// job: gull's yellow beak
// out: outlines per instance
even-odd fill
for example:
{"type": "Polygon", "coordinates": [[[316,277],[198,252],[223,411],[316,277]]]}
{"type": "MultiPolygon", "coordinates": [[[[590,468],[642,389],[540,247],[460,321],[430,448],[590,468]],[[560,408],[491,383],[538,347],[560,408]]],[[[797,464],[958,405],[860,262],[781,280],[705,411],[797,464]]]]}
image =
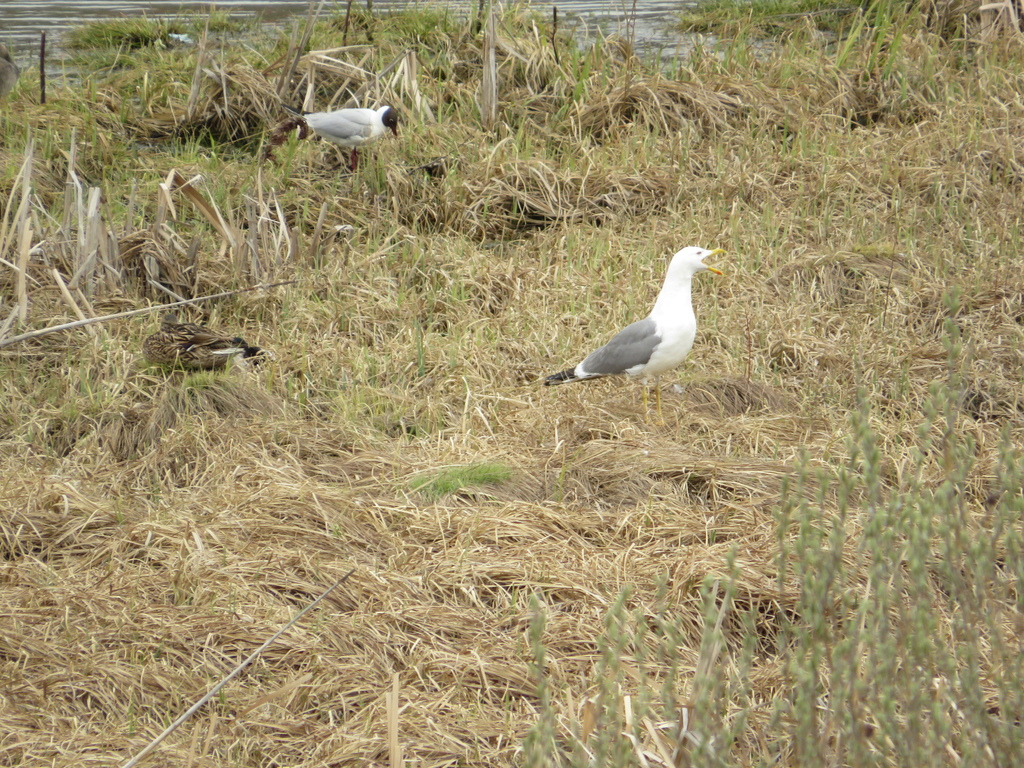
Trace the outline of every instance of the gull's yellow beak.
{"type": "MultiPolygon", "coordinates": [[[[713,256],[726,253],[724,249],[713,249],[708,256],[713,256]]],[[[724,273],[722,271],[716,268],[711,266],[707,266],[707,269],[717,275],[721,275],[724,273]]]]}

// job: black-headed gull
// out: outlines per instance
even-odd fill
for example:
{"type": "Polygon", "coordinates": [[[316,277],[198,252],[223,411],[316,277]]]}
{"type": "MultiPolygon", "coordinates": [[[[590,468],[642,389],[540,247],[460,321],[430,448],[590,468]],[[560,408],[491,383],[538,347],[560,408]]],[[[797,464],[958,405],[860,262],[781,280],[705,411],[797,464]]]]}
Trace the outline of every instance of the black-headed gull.
{"type": "Polygon", "coordinates": [[[383,106],[375,110],[366,108],[350,108],[327,112],[300,112],[286,106],[282,105],[289,112],[304,119],[311,130],[326,140],[343,147],[351,149],[350,166],[354,172],[358,164],[357,148],[378,138],[389,128],[397,137],[399,117],[397,110],[389,106],[383,106]]]}
{"type": "Polygon", "coordinates": [[[722,275],[720,270],[702,263],[704,258],[723,253],[722,249],[709,250],[697,247],[687,247],[677,252],[671,260],[663,287],[649,316],[628,326],[616,335],[605,345],[590,354],[578,365],[547,377],[544,385],[552,385],[622,374],[641,379],[644,386],[643,395],[645,411],[648,403],[647,388],[650,379],[654,378],[658,417],[663,421],[658,383],[660,375],[681,364],[688,355],[694,342],[697,326],[691,298],[692,277],[697,273],[706,270],[722,275]]]}

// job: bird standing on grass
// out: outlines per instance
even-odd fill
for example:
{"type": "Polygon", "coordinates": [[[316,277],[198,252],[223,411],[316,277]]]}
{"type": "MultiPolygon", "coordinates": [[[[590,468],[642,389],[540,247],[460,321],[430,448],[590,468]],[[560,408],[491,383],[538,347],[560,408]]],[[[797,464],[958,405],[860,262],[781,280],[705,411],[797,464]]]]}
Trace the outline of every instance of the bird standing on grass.
{"type": "Polygon", "coordinates": [[[688,247],[677,252],[671,260],[663,287],[649,316],[626,327],[602,347],[593,352],[576,366],[547,377],[544,385],[552,385],[622,374],[642,379],[645,415],[648,407],[648,382],[654,378],[658,418],[663,423],[659,382],[660,375],[681,364],[692,348],[697,328],[691,297],[692,278],[696,273],[707,270],[722,275],[720,270],[702,263],[704,258],[725,252],[721,249],[709,250],[697,247],[688,247]]]}
{"type": "Polygon", "coordinates": [[[0,42],[0,99],[14,88],[20,73],[20,69],[13,60],[6,45],[0,42]]]}
{"type": "Polygon", "coordinates": [[[192,323],[179,323],[177,315],[174,311],[165,314],[162,319],[160,330],[145,339],[143,343],[143,355],[149,362],[164,365],[179,365],[184,368],[194,370],[216,370],[223,369],[234,360],[249,360],[254,363],[261,359],[265,353],[258,347],[249,345],[240,337],[229,337],[218,333],[204,326],[192,323]]]}
{"type": "Polygon", "coordinates": [[[350,167],[353,172],[357,169],[358,161],[357,148],[378,138],[389,129],[398,136],[398,110],[388,106],[383,106],[378,109],[356,108],[343,109],[330,112],[299,112],[285,105],[281,105],[289,112],[299,118],[304,119],[309,128],[317,135],[339,146],[351,149],[350,167]]]}

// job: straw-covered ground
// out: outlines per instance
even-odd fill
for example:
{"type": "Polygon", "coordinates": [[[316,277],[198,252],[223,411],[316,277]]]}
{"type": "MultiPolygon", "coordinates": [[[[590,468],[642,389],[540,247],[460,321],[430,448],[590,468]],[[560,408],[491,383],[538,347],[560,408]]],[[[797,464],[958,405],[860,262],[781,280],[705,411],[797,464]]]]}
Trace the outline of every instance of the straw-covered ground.
{"type": "Polygon", "coordinates": [[[277,37],[231,42],[199,23],[187,48],[159,36],[115,49],[81,51],[82,81],[50,85],[41,106],[35,71],[26,71],[0,117],[0,766],[110,766],[126,762],[277,630],[346,573],[351,575],[140,763],[170,766],[560,765],[1005,766],[1024,764],[1022,441],[1024,342],[1024,59],[1019,41],[947,33],[901,7],[852,16],[837,44],[801,20],[769,50],[742,37],[664,68],[631,57],[628,41],[606,40],[581,53],[566,30],[518,8],[502,12],[495,33],[427,8],[395,16],[325,18],[277,37]],[[637,384],[617,379],[545,389],[540,383],[649,310],[672,252],[691,244],[727,249],[694,284],[700,331],[689,361],[662,381],[666,423],[646,417],[637,384]],[[139,352],[160,311],[10,342],[17,333],[277,281],[287,284],[200,302],[181,313],[267,349],[273,356],[255,370],[193,373],[147,365],[139,352]],[[331,145],[277,133],[281,102],[340,107],[351,93],[402,109],[401,134],[364,149],[357,174],[331,145]],[[487,60],[494,44],[497,119],[490,125],[487,60]]]}

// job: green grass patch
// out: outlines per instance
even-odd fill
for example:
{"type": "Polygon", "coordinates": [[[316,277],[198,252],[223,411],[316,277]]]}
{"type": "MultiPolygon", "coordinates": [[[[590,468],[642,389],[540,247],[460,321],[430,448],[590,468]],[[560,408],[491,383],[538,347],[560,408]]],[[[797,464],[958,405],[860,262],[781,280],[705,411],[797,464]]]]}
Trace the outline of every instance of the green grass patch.
{"type": "Polygon", "coordinates": [[[72,29],[67,38],[67,47],[80,50],[113,48],[131,50],[152,46],[172,44],[169,34],[184,34],[188,28],[182,21],[163,19],[151,19],[144,16],[140,17],[105,19],[92,22],[72,29]]]}
{"type": "Polygon", "coordinates": [[[732,34],[741,29],[753,34],[765,36],[777,36],[810,23],[819,30],[827,30],[837,34],[841,31],[851,14],[860,10],[860,6],[854,3],[834,2],[827,0],[755,0],[749,3],[742,0],[708,0],[696,9],[682,13],[678,26],[681,31],[692,33],[719,34],[728,33],[732,34]]]}
{"type": "Polygon", "coordinates": [[[174,23],[182,23],[198,37],[205,28],[211,34],[233,34],[257,29],[259,25],[258,17],[251,15],[244,15],[234,14],[225,10],[212,9],[207,13],[189,13],[177,18],[174,23]]]}
{"type": "Polygon", "coordinates": [[[431,475],[423,475],[410,481],[410,487],[426,494],[429,498],[436,499],[458,492],[464,489],[489,485],[499,485],[509,480],[513,472],[507,465],[496,463],[479,463],[463,466],[449,467],[431,475]]]}

